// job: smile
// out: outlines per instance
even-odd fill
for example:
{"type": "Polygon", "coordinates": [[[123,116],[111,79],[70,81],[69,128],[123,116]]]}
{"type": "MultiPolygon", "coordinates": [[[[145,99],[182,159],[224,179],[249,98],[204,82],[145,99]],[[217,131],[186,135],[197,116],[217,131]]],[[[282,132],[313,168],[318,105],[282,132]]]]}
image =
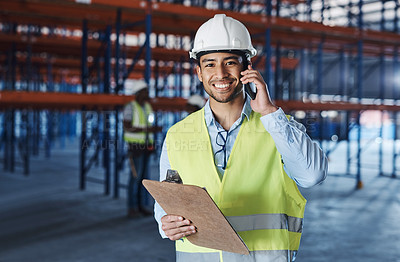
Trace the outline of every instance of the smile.
{"type": "Polygon", "coordinates": [[[230,90],[232,87],[233,82],[234,84],[234,80],[232,79],[227,79],[223,81],[214,81],[210,84],[217,90],[215,91],[224,92],[230,90]]]}
{"type": "Polygon", "coordinates": [[[215,84],[213,85],[217,88],[222,88],[220,89],[226,88],[230,86],[229,82],[228,84],[215,84]]]}

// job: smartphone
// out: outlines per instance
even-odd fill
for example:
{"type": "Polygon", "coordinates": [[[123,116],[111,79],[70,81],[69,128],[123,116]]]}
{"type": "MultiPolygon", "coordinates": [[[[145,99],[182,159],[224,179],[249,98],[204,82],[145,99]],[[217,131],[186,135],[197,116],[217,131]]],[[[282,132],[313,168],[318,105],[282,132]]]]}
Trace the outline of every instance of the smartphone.
{"type": "Polygon", "coordinates": [[[248,83],[244,85],[245,92],[249,95],[252,100],[254,100],[256,97],[256,92],[254,92],[251,88],[250,84],[248,83]]]}

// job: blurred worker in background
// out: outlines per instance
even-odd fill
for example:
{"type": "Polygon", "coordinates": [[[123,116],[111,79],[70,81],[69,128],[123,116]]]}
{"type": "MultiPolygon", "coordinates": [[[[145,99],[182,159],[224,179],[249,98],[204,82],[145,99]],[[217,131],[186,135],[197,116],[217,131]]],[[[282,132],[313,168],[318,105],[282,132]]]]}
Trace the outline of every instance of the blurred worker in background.
{"type": "Polygon", "coordinates": [[[149,101],[148,84],[144,81],[137,81],[131,86],[134,96],[135,94],[135,100],[125,105],[124,112],[124,119],[123,123],[124,129],[124,139],[128,145],[128,155],[131,172],[129,179],[127,192],[128,212],[128,217],[135,217],[141,214],[144,215],[149,215],[153,213],[146,209],[143,197],[145,191],[143,191],[142,180],[147,177],[149,156],[154,150],[154,133],[159,129],[153,126],[154,120],[154,114],[149,101]]]}
{"type": "Polygon", "coordinates": [[[189,114],[199,110],[204,106],[206,101],[205,100],[201,95],[195,94],[188,98],[185,108],[185,111],[189,113],[189,114]]]}
{"type": "Polygon", "coordinates": [[[271,101],[266,84],[260,73],[252,68],[250,59],[256,55],[257,51],[252,45],[250,35],[245,26],[239,21],[221,14],[217,14],[198,29],[190,56],[198,61],[197,74],[210,98],[202,109],[193,113],[169,129],[163,147],[160,160],[160,181],[164,180],[167,170],[171,168],[178,171],[184,183],[206,188],[209,194],[250,250],[250,255],[243,255],[196,246],[184,237],[196,233],[196,229],[192,222],[178,214],[166,214],[158,204],[155,205],[155,216],[162,236],[176,241],[176,261],[294,261],[300,242],[306,201],[299,192],[297,186],[310,187],[319,183],[325,179],[327,172],[327,159],[320,147],[307,136],[304,126],[289,117],[271,101]],[[199,150],[178,146],[186,141],[198,145],[199,150]],[[257,90],[250,91],[250,83],[257,90]],[[191,127],[194,132],[187,132],[191,127]]]}

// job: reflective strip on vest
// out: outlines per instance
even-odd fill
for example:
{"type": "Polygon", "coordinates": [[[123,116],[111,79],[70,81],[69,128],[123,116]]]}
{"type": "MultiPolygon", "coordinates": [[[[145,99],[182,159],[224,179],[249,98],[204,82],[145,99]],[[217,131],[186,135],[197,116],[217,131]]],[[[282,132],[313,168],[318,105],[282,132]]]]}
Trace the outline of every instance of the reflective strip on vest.
{"type": "Polygon", "coordinates": [[[194,253],[176,251],[176,261],[179,262],[216,262],[244,262],[263,261],[286,262],[290,262],[294,261],[297,253],[297,251],[277,250],[265,250],[261,251],[250,251],[250,255],[243,255],[224,251],[220,252],[202,253],[194,253]]]}
{"type": "MultiPolygon", "coordinates": [[[[146,136],[144,132],[136,133],[129,132],[125,132],[124,135],[124,141],[131,143],[144,144],[146,143],[146,136]]],[[[152,132],[149,136],[148,140],[149,144],[151,144],[155,141],[154,140],[152,132]]]]}
{"type": "Polygon", "coordinates": [[[295,257],[297,253],[297,251],[280,250],[264,250],[260,251],[251,251],[249,255],[244,255],[228,252],[222,252],[223,262],[247,262],[262,261],[285,262],[291,262],[295,260],[295,257]]]}
{"type": "Polygon", "coordinates": [[[143,139],[143,135],[142,133],[138,133],[126,132],[124,134],[124,140],[128,142],[140,144],[145,144],[145,139],[143,139]]]}
{"type": "Polygon", "coordinates": [[[176,254],[176,262],[207,262],[220,261],[220,252],[204,253],[195,253],[181,252],[177,251],[176,254]]]}
{"type": "Polygon", "coordinates": [[[256,215],[238,216],[232,216],[226,217],[229,222],[236,231],[248,231],[252,230],[275,229],[286,229],[292,232],[301,233],[303,225],[303,219],[286,215],[287,214],[254,214],[256,215]]]}

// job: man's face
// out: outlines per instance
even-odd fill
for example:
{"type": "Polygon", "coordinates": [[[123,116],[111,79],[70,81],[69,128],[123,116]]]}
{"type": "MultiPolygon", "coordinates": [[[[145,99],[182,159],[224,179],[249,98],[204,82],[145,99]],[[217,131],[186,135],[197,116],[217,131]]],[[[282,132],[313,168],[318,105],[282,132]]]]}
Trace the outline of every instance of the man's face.
{"type": "Polygon", "coordinates": [[[210,53],[200,57],[200,66],[197,67],[197,72],[199,79],[203,84],[205,90],[211,98],[221,103],[226,103],[231,101],[242,94],[242,84],[240,81],[240,73],[243,69],[242,57],[229,53],[210,53]]]}

